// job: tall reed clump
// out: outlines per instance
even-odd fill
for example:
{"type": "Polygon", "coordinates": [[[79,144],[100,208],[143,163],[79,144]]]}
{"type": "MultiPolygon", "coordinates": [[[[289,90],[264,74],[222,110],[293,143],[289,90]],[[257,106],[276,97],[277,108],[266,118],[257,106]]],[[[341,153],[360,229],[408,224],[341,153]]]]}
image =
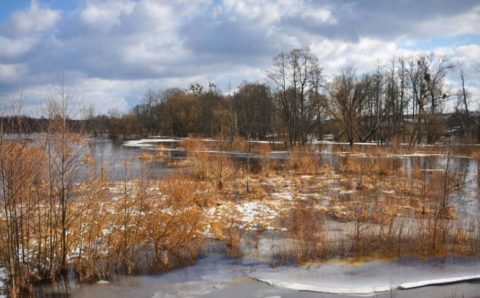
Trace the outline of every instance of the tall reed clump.
{"type": "Polygon", "coordinates": [[[261,174],[268,178],[273,167],[272,162],[273,164],[273,161],[269,152],[264,152],[266,153],[262,153],[262,156],[259,161],[260,166],[260,170],[261,174]]]}
{"type": "Polygon", "coordinates": [[[475,148],[474,151],[473,149],[471,155],[473,159],[478,160],[480,160],[480,150],[479,148],[475,148]]]}
{"type": "Polygon", "coordinates": [[[423,179],[423,183],[422,194],[424,198],[423,203],[422,212],[417,213],[417,221],[420,228],[419,238],[423,240],[424,245],[420,249],[419,254],[426,256],[437,255],[443,256],[448,254],[449,247],[452,242],[453,238],[452,234],[453,230],[453,221],[457,216],[456,211],[450,201],[450,196],[456,185],[456,175],[449,170],[449,162],[447,159],[447,164],[444,171],[425,172],[423,179]]]}
{"type": "Polygon", "coordinates": [[[260,169],[260,173],[264,176],[268,178],[270,176],[272,171],[278,171],[280,168],[280,164],[279,160],[272,158],[272,152],[271,147],[267,144],[260,144],[263,145],[258,147],[257,152],[262,156],[259,160],[260,169]]]}
{"type": "Polygon", "coordinates": [[[214,152],[208,152],[204,144],[201,140],[190,139],[190,140],[185,141],[185,147],[187,151],[188,159],[190,166],[190,176],[198,180],[211,182],[216,185],[217,189],[221,190],[224,186],[224,183],[233,177],[238,172],[234,163],[224,151],[214,152]]]}
{"type": "Polygon", "coordinates": [[[192,176],[198,179],[205,179],[208,175],[208,167],[209,169],[208,160],[208,154],[207,149],[203,141],[199,139],[188,139],[183,142],[183,145],[187,153],[187,157],[189,161],[190,168],[190,172],[192,176]]]}
{"type": "Polygon", "coordinates": [[[244,231],[241,227],[241,224],[239,218],[239,213],[237,209],[233,209],[228,217],[223,229],[224,240],[225,240],[230,250],[230,257],[234,258],[238,258],[242,257],[241,242],[244,231]]]}
{"type": "Polygon", "coordinates": [[[292,240],[285,241],[284,248],[280,253],[279,259],[283,263],[296,263],[298,264],[313,260],[321,260],[326,258],[329,252],[329,249],[325,231],[323,229],[325,217],[321,211],[314,208],[314,204],[310,201],[296,200],[286,220],[286,225],[288,233],[292,240]]]}
{"type": "Polygon", "coordinates": [[[75,191],[76,184],[82,180],[82,168],[86,163],[85,146],[86,142],[83,136],[71,132],[62,120],[52,120],[47,134],[39,135],[36,140],[10,139],[5,139],[3,132],[0,136],[0,173],[1,179],[0,186],[1,192],[0,205],[2,209],[0,217],[5,224],[5,248],[0,252],[1,258],[0,262],[8,272],[10,295],[14,297],[31,294],[32,289],[32,282],[51,281],[65,276],[69,268],[69,249],[72,241],[70,236],[72,230],[71,221],[74,216],[71,210],[71,205],[77,195],[75,191]]]}
{"type": "Polygon", "coordinates": [[[90,184],[85,186],[89,191],[74,205],[79,212],[78,219],[74,223],[77,242],[73,242],[71,259],[80,280],[94,280],[100,278],[109,278],[112,271],[127,274],[133,274],[163,271],[178,266],[194,262],[202,249],[204,224],[203,215],[199,206],[202,202],[201,193],[197,193],[190,180],[182,176],[173,176],[161,181],[149,180],[141,177],[136,180],[126,180],[113,184],[90,184]],[[91,200],[90,196],[95,196],[95,200],[91,200]]]}
{"type": "Polygon", "coordinates": [[[158,198],[153,198],[149,202],[150,212],[147,212],[146,223],[151,223],[145,226],[148,235],[147,239],[153,244],[154,252],[153,264],[154,268],[160,264],[163,269],[168,269],[179,264],[191,264],[196,260],[202,249],[203,245],[203,233],[205,224],[202,211],[201,206],[206,204],[207,199],[206,194],[195,187],[195,184],[184,176],[174,176],[168,178],[160,183],[160,188],[163,198],[158,202],[158,198]]]}
{"type": "Polygon", "coordinates": [[[10,296],[17,297],[30,294],[31,288],[30,280],[37,267],[37,262],[44,258],[33,253],[31,249],[37,249],[33,237],[37,235],[43,236],[44,232],[38,224],[45,224],[34,214],[39,211],[43,212],[44,198],[37,193],[33,192],[31,188],[36,182],[36,178],[41,172],[39,165],[43,165],[43,153],[32,146],[26,141],[11,141],[2,139],[0,145],[0,184],[1,192],[0,203],[1,209],[0,217],[1,231],[0,238],[1,242],[0,263],[7,271],[9,282],[10,296]]]}
{"type": "Polygon", "coordinates": [[[302,148],[296,147],[290,151],[290,158],[288,162],[288,168],[292,171],[296,173],[301,174],[315,175],[319,173],[320,165],[319,161],[315,152],[306,147],[302,148]]]}

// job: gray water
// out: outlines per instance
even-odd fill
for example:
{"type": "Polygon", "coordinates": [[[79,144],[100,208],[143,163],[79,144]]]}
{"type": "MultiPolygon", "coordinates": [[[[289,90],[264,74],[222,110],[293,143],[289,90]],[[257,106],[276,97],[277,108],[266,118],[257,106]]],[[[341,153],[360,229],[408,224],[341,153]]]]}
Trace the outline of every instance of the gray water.
{"type": "MultiPolygon", "coordinates": [[[[338,264],[332,264],[317,266],[311,268],[283,267],[272,268],[265,264],[256,264],[243,260],[234,260],[217,255],[210,255],[199,260],[196,265],[172,271],[161,275],[139,276],[121,276],[111,283],[83,286],[72,296],[76,298],[99,297],[143,297],[147,298],[174,297],[327,297],[358,297],[358,294],[337,294],[295,290],[284,287],[276,287],[260,281],[256,277],[269,276],[273,275],[276,279],[288,282],[300,280],[305,283],[317,286],[323,286],[333,290],[339,287],[352,288],[373,285],[393,285],[399,281],[409,281],[449,275],[453,272],[478,270],[478,262],[476,267],[471,264],[460,261],[452,261],[453,267],[448,264],[428,263],[420,263],[414,260],[403,260],[388,262],[374,262],[365,264],[361,266],[353,266],[338,264]]],[[[393,289],[389,291],[375,294],[375,297],[479,297],[480,287],[479,282],[464,282],[450,285],[426,287],[408,290],[393,289]]]]}
{"type": "MultiPolygon", "coordinates": [[[[156,152],[148,148],[125,147],[122,142],[113,141],[108,139],[92,139],[88,144],[88,153],[95,157],[96,162],[95,166],[96,174],[100,175],[101,168],[105,169],[106,176],[113,180],[129,179],[141,176],[148,178],[161,178],[169,174],[175,173],[176,170],[168,167],[164,160],[161,160],[155,157],[156,152]],[[151,161],[143,161],[138,157],[146,151],[152,152],[153,158],[151,161]]],[[[178,157],[172,156],[173,160],[178,157]]]]}

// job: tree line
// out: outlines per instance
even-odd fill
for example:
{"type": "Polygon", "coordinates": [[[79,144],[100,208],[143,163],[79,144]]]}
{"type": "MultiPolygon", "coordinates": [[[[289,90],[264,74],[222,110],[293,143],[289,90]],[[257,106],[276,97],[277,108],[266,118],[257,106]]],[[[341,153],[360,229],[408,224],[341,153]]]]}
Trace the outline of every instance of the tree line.
{"type": "MultiPolygon", "coordinates": [[[[232,141],[236,137],[284,142],[292,146],[305,144],[313,140],[326,138],[338,141],[345,141],[352,145],[356,142],[375,142],[382,143],[403,142],[412,146],[421,143],[433,144],[453,135],[458,140],[469,142],[480,142],[480,115],[478,109],[478,98],[474,98],[468,87],[468,82],[477,81],[480,69],[475,73],[467,73],[467,65],[451,62],[445,57],[431,54],[391,59],[388,63],[380,64],[370,71],[359,73],[353,67],[342,69],[339,73],[328,79],[324,75],[320,61],[307,47],[281,53],[273,58],[273,64],[263,82],[244,82],[230,94],[223,93],[213,83],[203,86],[197,83],[191,84],[187,89],[171,88],[160,91],[149,90],[143,95],[142,102],[136,105],[130,112],[123,114],[113,109],[106,115],[96,115],[93,108],[85,109],[83,120],[68,120],[77,127],[95,136],[108,136],[114,139],[123,139],[158,135],[178,137],[196,136],[228,139],[232,141]],[[457,78],[453,85],[450,78],[457,78]]],[[[29,123],[33,130],[43,131],[49,120],[25,118],[23,123],[29,123]]],[[[8,119],[2,118],[0,123],[12,123],[8,119]]],[[[18,128],[13,127],[5,129],[14,133],[18,128]]]]}
{"type": "Polygon", "coordinates": [[[480,138],[478,107],[473,106],[474,99],[466,86],[466,79],[465,65],[451,63],[445,56],[427,55],[397,58],[366,73],[357,73],[354,68],[345,68],[330,80],[326,80],[319,60],[307,47],[281,53],[273,59],[273,67],[267,73],[265,82],[244,82],[231,95],[223,95],[212,82],[206,88],[198,84],[193,84],[187,89],[172,88],[159,92],[149,91],[144,95],[142,103],[135,106],[129,114],[121,115],[113,111],[106,117],[91,118],[91,127],[109,132],[112,138],[125,138],[133,135],[142,136],[161,135],[183,137],[191,135],[203,137],[223,137],[231,140],[235,137],[284,141],[291,145],[304,144],[314,139],[331,138],[353,144],[357,142],[385,142],[400,141],[412,145],[420,143],[435,143],[447,136],[454,135],[462,140],[478,142],[480,138]],[[449,74],[458,77],[457,88],[447,86],[447,75],[449,74]]]}

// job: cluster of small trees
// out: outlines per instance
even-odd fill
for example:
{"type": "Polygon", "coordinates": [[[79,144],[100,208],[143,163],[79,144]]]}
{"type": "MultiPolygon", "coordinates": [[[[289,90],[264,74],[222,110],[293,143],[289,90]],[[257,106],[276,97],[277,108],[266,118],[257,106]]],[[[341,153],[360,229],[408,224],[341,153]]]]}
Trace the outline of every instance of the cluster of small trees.
{"type": "Polygon", "coordinates": [[[446,58],[433,55],[394,59],[388,64],[379,66],[372,71],[359,74],[352,68],[344,69],[330,80],[325,80],[319,60],[309,49],[305,48],[282,53],[275,57],[273,67],[267,74],[266,83],[243,83],[232,95],[223,95],[212,82],[206,89],[198,84],[192,84],[188,90],[173,88],[158,93],[150,91],[145,94],[143,103],[136,106],[131,113],[122,116],[111,112],[109,119],[102,121],[113,138],[123,138],[135,135],[166,135],[182,137],[190,135],[209,137],[226,137],[231,140],[236,136],[259,139],[283,140],[291,145],[304,144],[315,138],[322,139],[327,134],[350,143],[372,141],[383,142],[402,141],[412,145],[418,143],[435,143],[452,131],[459,137],[468,141],[475,141],[480,138],[479,116],[472,104],[473,99],[467,88],[465,66],[452,64],[446,58]],[[446,80],[447,72],[458,73],[458,88],[448,88],[446,80]]]}
{"type": "MultiPolygon", "coordinates": [[[[8,271],[12,297],[20,294],[20,289],[30,284],[33,272],[44,279],[53,279],[57,276],[66,273],[67,267],[67,236],[70,224],[69,203],[74,196],[74,185],[78,180],[80,173],[85,146],[84,138],[80,135],[71,132],[66,115],[68,108],[64,101],[51,103],[49,108],[50,118],[45,135],[34,143],[27,139],[8,138],[2,125],[0,132],[0,205],[2,209],[0,216],[1,241],[0,250],[0,261],[8,271]]],[[[16,126],[22,131],[28,131],[23,125],[21,121],[17,119],[16,126]]],[[[67,96],[62,92],[59,96],[67,96]]]]}
{"type": "Polygon", "coordinates": [[[128,273],[158,271],[195,260],[202,246],[202,229],[203,221],[199,209],[194,187],[185,186],[183,179],[160,181],[138,177],[134,182],[127,180],[128,160],[124,165],[125,180],[120,183],[109,181],[103,162],[98,163],[88,150],[87,134],[74,131],[75,121],[68,121],[76,111],[69,106],[69,93],[62,87],[48,106],[49,115],[44,132],[25,136],[24,134],[32,131],[22,117],[5,117],[0,124],[0,267],[4,268],[8,276],[8,292],[11,297],[33,296],[34,284],[55,281],[65,281],[72,271],[79,281],[106,278],[114,271],[128,273]],[[162,197],[156,192],[150,189],[161,189],[162,197]],[[11,135],[11,130],[21,134],[11,135]]]}

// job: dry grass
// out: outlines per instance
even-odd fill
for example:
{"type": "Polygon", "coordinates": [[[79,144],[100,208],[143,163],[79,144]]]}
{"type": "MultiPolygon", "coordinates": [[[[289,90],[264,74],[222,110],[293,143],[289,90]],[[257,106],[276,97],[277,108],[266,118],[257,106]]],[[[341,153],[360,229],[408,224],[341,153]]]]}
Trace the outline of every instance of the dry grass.
{"type": "Polygon", "coordinates": [[[480,160],[480,149],[477,149],[473,151],[472,154],[472,158],[476,160],[480,160]]]}
{"type": "MultiPolygon", "coordinates": [[[[66,238],[66,258],[68,267],[76,273],[80,281],[108,278],[112,272],[121,272],[129,274],[163,271],[180,265],[194,262],[203,249],[203,244],[205,225],[203,207],[209,205],[212,198],[208,193],[208,185],[202,189],[197,182],[192,180],[187,176],[173,176],[161,181],[152,181],[141,177],[133,181],[110,182],[103,178],[93,176],[79,184],[75,183],[72,187],[72,199],[65,205],[67,218],[68,230],[66,238]]],[[[22,217],[15,220],[24,232],[16,236],[22,244],[22,262],[17,268],[21,269],[21,282],[19,271],[8,271],[11,275],[15,274],[15,283],[10,287],[12,296],[22,293],[28,296],[32,288],[32,283],[52,281],[61,276],[59,253],[61,249],[59,221],[59,211],[62,207],[61,202],[54,197],[49,196],[49,185],[43,176],[45,163],[40,162],[45,159],[41,149],[26,145],[17,156],[22,163],[14,162],[17,168],[29,164],[32,171],[22,170],[21,182],[25,187],[25,200],[7,202],[14,208],[22,212],[22,217]],[[29,174],[34,174],[35,180],[28,179],[29,174]]],[[[6,219],[10,219],[3,211],[0,215],[0,244],[0,264],[6,264],[7,249],[3,246],[7,236],[13,237],[12,230],[6,233],[6,219]]],[[[99,165],[93,161],[85,164],[93,169],[99,165]]],[[[86,161],[83,157],[78,160],[86,161]]],[[[94,169],[88,172],[95,173],[94,169]]]]}
{"type": "Polygon", "coordinates": [[[158,144],[156,147],[156,154],[155,154],[157,159],[160,160],[164,160],[168,158],[169,156],[168,152],[164,149],[166,149],[165,145],[161,144],[158,144]]]}
{"type": "Polygon", "coordinates": [[[294,148],[290,153],[290,158],[288,164],[288,169],[293,172],[297,174],[307,174],[316,175],[319,171],[320,167],[320,163],[315,153],[311,151],[306,148],[300,149],[302,148],[294,148]]]}
{"type": "Polygon", "coordinates": [[[297,200],[290,211],[290,213],[286,224],[290,236],[296,240],[294,249],[289,248],[292,254],[289,258],[294,258],[295,262],[301,263],[315,259],[321,258],[324,256],[325,236],[325,232],[323,231],[324,215],[321,211],[315,209],[312,202],[297,200]]]}
{"type": "MultiPolygon", "coordinates": [[[[304,263],[336,257],[360,259],[365,258],[389,258],[407,255],[422,257],[456,255],[477,255],[480,251],[480,230],[477,221],[465,226],[456,220],[460,216],[447,196],[460,184],[458,175],[450,171],[428,171],[415,167],[408,174],[402,163],[387,157],[391,152],[385,147],[363,146],[364,154],[343,154],[338,169],[321,164],[312,148],[294,149],[284,167],[279,160],[273,160],[266,144],[258,144],[257,150],[263,154],[259,173],[253,173],[236,164],[224,153],[209,154],[207,146],[218,146],[198,139],[188,139],[182,143],[187,151],[187,160],[170,166],[188,166],[188,174],[171,176],[162,180],[139,179],[114,183],[95,177],[76,187],[75,192],[79,194],[69,207],[69,261],[82,280],[93,280],[108,277],[113,270],[131,274],[167,270],[179,265],[192,263],[203,250],[204,234],[207,232],[226,243],[231,257],[240,257],[242,253],[242,240],[247,231],[273,229],[286,232],[287,238],[278,253],[278,263],[304,263]],[[326,228],[332,221],[340,227],[340,231],[331,231],[326,228]],[[251,220],[247,212],[256,212],[251,220]]],[[[27,223],[32,235],[42,234],[42,239],[29,238],[26,242],[34,257],[47,258],[49,251],[42,247],[52,235],[45,233],[51,201],[40,195],[48,193],[45,185],[39,184],[39,201],[30,200],[26,207],[41,223],[32,220],[27,223]]],[[[145,152],[139,158],[147,162],[157,157],[145,152]]],[[[85,157],[87,166],[94,168],[99,165],[90,157],[85,157]]],[[[42,271],[37,269],[37,281],[48,280],[42,271]]],[[[234,145],[245,150],[246,142],[237,139],[234,145]]],[[[0,235],[4,234],[5,227],[4,218],[0,217],[0,235]]]]}
{"type": "MultiPolygon", "coordinates": [[[[71,238],[72,251],[80,252],[72,256],[81,279],[107,278],[112,269],[129,274],[144,272],[154,272],[164,270],[183,264],[193,262],[202,250],[204,223],[200,205],[205,204],[205,198],[191,187],[193,183],[180,176],[173,176],[159,183],[151,181],[141,180],[113,187],[109,186],[110,191],[102,190],[103,196],[94,199],[84,198],[72,207],[82,211],[79,215],[80,221],[72,225],[72,235],[88,235],[88,238],[79,237],[71,238]],[[109,199],[113,194],[115,199],[109,199]]],[[[85,185],[85,187],[91,190],[92,185],[85,185]]]]}
{"type": "MultiPolygon", "coordinates": [[[[294,199],[281,199],[281,207],[287,219],[281,222],[280,228],[287,228],[289,237],[279,251],[278,261],[302,263],[314,260],[322,260],[337,256],[349,258],[388,258],[406,255],[423,257],[462,254],[470,255],[478,251],[478,229],[473,229],[460,225],[453,227],[452,224],[458,216],[456,208],[448,202],[444,205],[445,189],[449,194],[458,184],[458,176],[452,172],[438,171],[428,172],[417,168],[409,169],[410,175],[403,167],[403,162],[386,157],[392,153],[386,148],[366,147],[367,157],[357,154],[347,154],[343,158],[338,171],[327,166],[320,167],[315,154],[307,149],[303,150],[296,149],[291,152],[291,159],[286,163],[285,170],[278,166],[273,166],[269,153],[264,153],[265,158],[260,161],[260,174],[249,174],[250,192],[245,191],[245,174],[228,176],[228,186],[224,188],[216,204],[223,204],[224,200],[229,200],[235,205],[245,201],[260,200],[267,202],[277,199],[275,193],[290,193],[294,199]],[[350,227],[340,238],[333,238],[323,227],[324,220],[333,220],[350,227]],[[321,203],[325,196],[328,202],[326,206],[321,203]],[[446,189],[443,182],[447,181],[446,189]]],[[[232,255],[237,255],[238,244],[242,234],[239,230],[215,227],[216,235],[228,243],[232,250],[232,255]]]]}
{"type": "Polygon", "coordinates": [[[138,159],[143,162],[147,163],[152,161],[154,159],[154,155],[150,152],[143,152],[143,153],[139,155],[138,159]]]}

